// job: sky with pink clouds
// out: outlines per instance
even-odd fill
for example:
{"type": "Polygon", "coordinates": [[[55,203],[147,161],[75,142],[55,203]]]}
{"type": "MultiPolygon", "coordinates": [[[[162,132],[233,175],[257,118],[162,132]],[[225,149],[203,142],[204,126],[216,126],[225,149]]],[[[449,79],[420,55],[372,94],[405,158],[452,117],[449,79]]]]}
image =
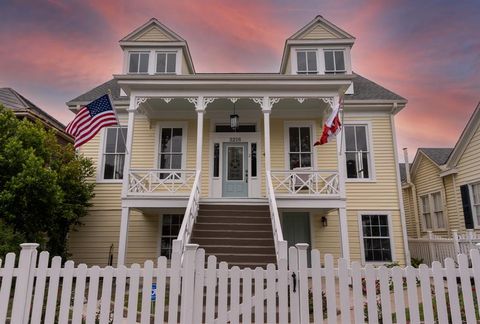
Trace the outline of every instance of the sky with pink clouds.
{"type": "Polygon", "coordinates": [[[412,158],[416,147],[452,147],[480,99],[480,1],[476,0],[334,0],[330,1],[316,0],[177,0],[173,1],[157,0],[132,1],[118,0],[0,0],[0,87],[11,87],[66,124],[74,116],[66,109],[65,102],[110,79],[112,75],[121,72],[122,55],[117,41],[153,16],[157,18],[188,41],[197,72],[278,72],[285,39],[319,14],[356,37],[352,53],[353,69],[357,72],[408,99],[408,106],[396,116],[399,147],[408,146],[412,158]]]}

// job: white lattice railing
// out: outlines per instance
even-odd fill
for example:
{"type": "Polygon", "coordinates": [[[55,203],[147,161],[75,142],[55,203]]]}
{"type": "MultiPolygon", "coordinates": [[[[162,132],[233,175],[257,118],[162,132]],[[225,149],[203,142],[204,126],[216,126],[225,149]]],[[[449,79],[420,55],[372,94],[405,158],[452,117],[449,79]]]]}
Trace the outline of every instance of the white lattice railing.
{"type": "Polygon", "coordinates": [[[275,246],[277,261],[278,262],[283,259],[287,260],[287,241],[284,240],[279,216],[278,209],[275,196],[275,192],[273,188],[271,175],[270,171],[267,171],[266,174],[267,196],[268,198],[271,218],[273,234],[275,246]]]}
{"type": "Polygon", "coordinates": [[[338,171],[334,170],[320,170],[298,169],[293,170],[271,171],[272,182],[273,190],[278,196],[283,195],[324,195],[328,196],[340,194],[340,184],[338,171]]]}
{"type": "Polygon", "coordinates": [[[198,214],[200,197],[200,176],[201,172],[197,170],[194,181],[182,223],[177,239],[173,241],[173,248],[174,252],[178,252],[182,255],[185,248],[185,245],[190,242],[190,237],[198,214]]]}
{"type": "Polygon", "coordinates": [[[183,194],[188,195],[193,184],[196,172],[195,170],[181,170],[159,169],[131,169],[128,174],[128,181],[129,185],[128,190],[128,194],[146,193],[155,194],[183,194]]]}

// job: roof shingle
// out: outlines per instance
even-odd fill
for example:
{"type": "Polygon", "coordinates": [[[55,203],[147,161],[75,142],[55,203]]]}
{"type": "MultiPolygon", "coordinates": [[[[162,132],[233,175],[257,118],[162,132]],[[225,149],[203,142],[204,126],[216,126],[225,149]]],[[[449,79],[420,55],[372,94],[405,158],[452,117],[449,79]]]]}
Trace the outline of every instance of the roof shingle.
{"type": "Polygon", "coordinates": [[[453,148],[419,148],[419,150],[423,152],[426,155],[439,166],[444,165],[447,161],[450,155],[453,150],[453,148]]]}

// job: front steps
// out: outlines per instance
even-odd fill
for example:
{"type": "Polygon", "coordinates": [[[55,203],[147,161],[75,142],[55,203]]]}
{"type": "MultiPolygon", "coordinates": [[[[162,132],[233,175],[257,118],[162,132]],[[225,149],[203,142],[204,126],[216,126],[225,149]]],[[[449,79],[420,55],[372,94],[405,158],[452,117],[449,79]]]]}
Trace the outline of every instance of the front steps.
{"type": "Polygon", "coordinates": [[[225,205],[201,204],[199,210],[196,223],[194,226],[191,239],[191,243],[195,243],[205,250],[206,256],[213,255],[217,257],[218,262],[224,261],[229,263],[229,267],[238,266],[242,268],[248,267],[252,268],[259,267],[265,267],[269,263],[276,263],[276,258],[269,209],[268,205],[225,205]]]}

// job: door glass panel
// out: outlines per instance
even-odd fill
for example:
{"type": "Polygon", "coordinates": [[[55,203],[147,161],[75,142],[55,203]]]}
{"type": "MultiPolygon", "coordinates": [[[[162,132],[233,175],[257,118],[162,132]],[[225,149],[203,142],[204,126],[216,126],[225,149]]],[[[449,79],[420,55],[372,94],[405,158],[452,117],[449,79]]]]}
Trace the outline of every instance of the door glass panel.
{"type": "Polygon", "coordinates": [[[257,175],[257,144],[255,143],[251,143],[251,175],[252,177],[256,177],[257,175]]]}
{"type": "Polygon", "coordinates": [[[243,180],[243,147],[228,147],[228,155],[227,153],[228,164],[227,179],[230,180],[243,180]]]}

